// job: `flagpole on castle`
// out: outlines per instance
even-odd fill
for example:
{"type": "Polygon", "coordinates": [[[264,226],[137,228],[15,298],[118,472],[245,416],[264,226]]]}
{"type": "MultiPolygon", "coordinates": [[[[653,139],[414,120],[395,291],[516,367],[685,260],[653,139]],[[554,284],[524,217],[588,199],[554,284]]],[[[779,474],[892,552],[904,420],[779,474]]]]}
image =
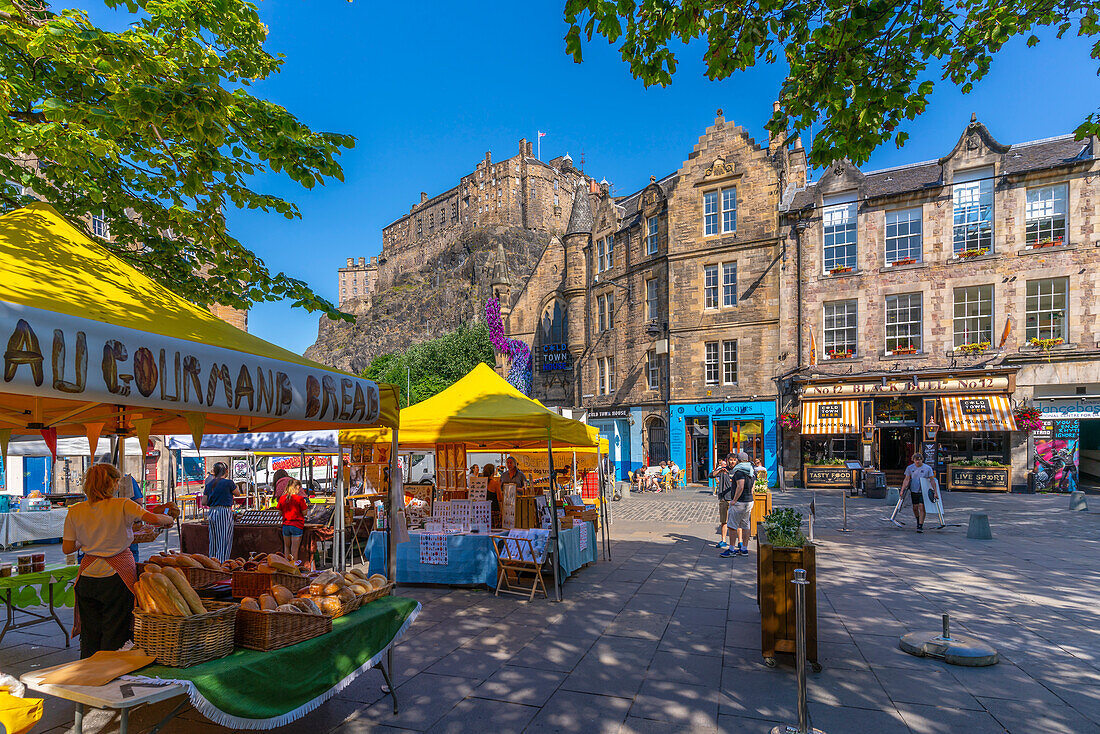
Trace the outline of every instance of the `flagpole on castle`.
{"type": "Polygon", "coordinates": [[[541,138],[547,134],[539,130],[536,137],[537,147],[537,153],[536,155],[537,159],[541,161],[541,138]]]}

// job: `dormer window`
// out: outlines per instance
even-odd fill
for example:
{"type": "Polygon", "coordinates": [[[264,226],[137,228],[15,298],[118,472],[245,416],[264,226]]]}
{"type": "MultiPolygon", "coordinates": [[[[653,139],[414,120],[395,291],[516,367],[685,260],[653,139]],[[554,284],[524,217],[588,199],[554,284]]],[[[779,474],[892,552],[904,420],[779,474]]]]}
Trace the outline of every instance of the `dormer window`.
{"type": "Polygon", "coordinates": [[[981,168],[956,172],[952,189],[953,203],[953,253],[957,256],[966,252],[970,256],[992,251],[993,247],[992,230],[993,200],[993,168],[981,168]]]}

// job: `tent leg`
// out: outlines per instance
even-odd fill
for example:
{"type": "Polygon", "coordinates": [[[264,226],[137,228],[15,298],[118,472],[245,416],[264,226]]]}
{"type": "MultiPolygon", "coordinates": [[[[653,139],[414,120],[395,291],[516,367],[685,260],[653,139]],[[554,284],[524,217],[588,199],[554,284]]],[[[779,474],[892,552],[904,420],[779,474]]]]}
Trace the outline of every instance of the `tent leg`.
{"type": "Polygon", "coordinates": [[[603,540],[605,560],[610,562],[611,558],[609,536],[609,507],[606,490],[607,478],[606,470],[601,449],[597,446],[597,473],[599,490],[598,494],[600,506],[601,522],[601,533],[603,540]]]}
{"type": "Polygon", "coordinates": [[[399,483],[398,430],[396,426],[392,431],[390,461],[390,476],[387,512],[388,525],[386,530],[387,546],[386,561],[387,565],[386,574],[389,582],[396,583],[396,537],[393,531],[397,515],[399,502],[403,505],[403,497],[399,497],[399,493],[403,491],[403,477],[399,483]]]}
{"type": "Polygon", "coordinates": [[[549,486],[548,490],[549,496],[549,507],[551,515],[551,540],[549,545],[553,552],[552,569],[557,602],[562,601],[562,587],[559,568],[559,535],[560,525],[557,513],[556,500],[556,479],[554,470],[553,451],[553,442],[548,430],[549,486]]]}
{"type": "Polygon", "coordinates": [[[341,449],[337,463],[337,473],[335,489],[336,498],[335,503],[333,553],[333,568],[341,573],[345,570],[346,560],[345,553],[346,489],[343,482],[343,453],[341,449]]]}

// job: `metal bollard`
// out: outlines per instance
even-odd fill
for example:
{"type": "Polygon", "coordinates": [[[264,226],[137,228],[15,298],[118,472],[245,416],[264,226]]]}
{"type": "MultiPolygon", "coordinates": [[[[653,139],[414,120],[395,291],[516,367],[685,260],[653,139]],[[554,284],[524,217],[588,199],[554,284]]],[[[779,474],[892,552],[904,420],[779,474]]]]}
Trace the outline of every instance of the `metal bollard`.
{"type": "Polygon", "coordinates": [[[796,585],[796,661],[798,726],[780,725],[773,728],[770,734],[824,734],[820,730],[812,728],[807,701],[806,667],[807,663],[806,646],[806,586],[810,585],[806,578],[806,571],[802,569],[795,569],[792,583],[796,585]]]}
{"type": "Polygon", "coordinates": [[[848,495],[848,491],[846,488],[844,491],[842,503],[843,520],[843,524],[842,528],[837,531],[847,533],[852,531],[847,527],[847,521],[846,500],[848,495]]]}

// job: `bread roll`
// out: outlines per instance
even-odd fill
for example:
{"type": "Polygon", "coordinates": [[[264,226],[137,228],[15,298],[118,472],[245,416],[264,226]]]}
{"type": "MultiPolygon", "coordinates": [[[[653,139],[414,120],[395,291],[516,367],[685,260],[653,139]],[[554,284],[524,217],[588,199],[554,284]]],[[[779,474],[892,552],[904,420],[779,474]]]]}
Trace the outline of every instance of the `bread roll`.
{"type": "Polygon", "coordinates": [[[381,589],[388,585],[388,581],[384,578],[375,577],[370,583],[373,590],[381,589]]]}
{"type": "Polygon", "coordinates": [[[285,605],[294,599],[294,595],[284,586],[276,584],[271,587],[271,594],[280,605],[285,605]]]}
{"type": "Polygon", "coordinates": [[[342,587],[336,595],[343,605],[350,602],[356,598],[356,594],[348,587],[342,587]]]}
{"type": "Polygon", "coordinates": [[[183,598],[192,614],[203,614],[207,611],[196,593],[187,580],[182,571],[174,567],[169,567],[165,569],[164,574],[172,583],[183,598]]]}
{"type": "Polygon", "coordinates": [[[342,606],[340,600],[334,596],[326,596],[319,599],[318,605],[323,614],[330,616],[338,614],[341,610],[342,606]]]}
{"type": "Polygon", "coordinates": [[[387,577],[382,574],[372,574],[368,579],[372,586],[373,586],[376,580],[379,580],[383,584],[387,583],[388,581],[387,577]]]}
{"type": "Polygon", "coordinates": [[[351,573],[354,574],[364,580],[369,579],[369,574],[367,570],[361,567],[352,567],[347,570],[351,573]]]}
{"type": "Polygon", "coordinates": [[[244,597],[240,604],[240,608],[244,610],[256,611],[260,611],[260,607],[258,602],[255,598],[249,597],[244,597]]]}
{"type": "Polygon", "coordinates": [[[289,612],[297,614],[303,614],[302,610],[296,606],[291,604],[282,604],[277,607],[275,611],[284,612],[289,612]]]}
{"type": "Polygon", "coordinates": [[[362,579],[358,575],[348,572],[343,575],[345,580],[349,586],[362,582],[362,579]]]}
{"type": "Polygon", "coordinates": [[[362,596],[366,594],[371,590],[369,586],[365,584],[361,583],[358,583],[349,585],[348,589],[353,592],[357,596],[362,596]]]}

